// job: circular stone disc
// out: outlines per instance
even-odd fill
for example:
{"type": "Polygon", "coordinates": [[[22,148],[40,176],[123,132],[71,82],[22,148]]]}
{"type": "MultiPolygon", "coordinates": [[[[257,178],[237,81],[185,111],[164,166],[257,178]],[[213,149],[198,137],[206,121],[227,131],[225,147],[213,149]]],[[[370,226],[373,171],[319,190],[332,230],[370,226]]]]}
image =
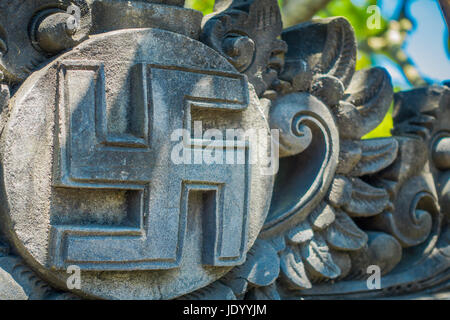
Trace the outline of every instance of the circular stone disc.
{"type": "MultiPolygon", "coordinates": [[[[27,79],[10,102],[11,114],[0,141],[3,182],[1,190],[1,216],[3,228],[16,250],[39,275],[55,286],[67,291],[68,267],[81,269],[81,287],[71,290],[83,296],[119,299],[167,299],[177,297],[205,286],[221,277],[233,267],[243,263],[266,218],[273,186],[273,175],[268,175],[264,161],[250,162],[249,155],[255,150],[267,154],[267,142],[263,139],[232,149],[243,152],[245,161],[220,164],[218,158],[211,164],[195,161],[179,163],[179,152],[191,151],[191,159],[200,154],[206,138],[200,134],[214,127],[217,134],[233,128],[267,130],[267,113],[244,76],[240,74],[218,53],[199,42],[178,34],[156,29],[135,29],[118,31],[95,36],[53,62],[27,79]],[[177,129],[184,129],[196,139],[182,142],[172,136],[177,129]],[[201,121],[200,130],[195,126],[201,121]]],[[[224,154],[214,149],[219,156],[224,154]]]]}

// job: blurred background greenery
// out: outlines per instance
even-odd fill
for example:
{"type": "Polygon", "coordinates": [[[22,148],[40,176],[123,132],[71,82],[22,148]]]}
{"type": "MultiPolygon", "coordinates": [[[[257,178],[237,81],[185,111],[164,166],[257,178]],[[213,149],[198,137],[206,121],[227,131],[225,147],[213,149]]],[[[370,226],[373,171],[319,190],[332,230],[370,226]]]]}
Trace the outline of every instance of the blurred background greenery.
{"type": "MultiPolygon", "coordinates": [[[[450,55],[448,30],[438,0],[278,0],[282,13],[284,28],[318,17],[343,16],[347,18],[354,27],[358,43],[358,52],[357,69],[367,68],[375,65],[385,67],[392,76],[395,91],[403,90],[423,85],[437,83],[450,78],[450,55]],[[378,5],[381,15],[380,28],[373,29],[369,28],[367,22],[373,11],[367,9],[372,5],[378,5]]],[[[392,123],[392,107],[379,127],[362,138],[369,138],[391,136],[392,123]]],[[[213,12],[215,0],[186,0],[186,7],[202,11],[205,15],[213,12]]],[[[217,0],[216,7],[225,4],[232,0],[217,0]]]]}

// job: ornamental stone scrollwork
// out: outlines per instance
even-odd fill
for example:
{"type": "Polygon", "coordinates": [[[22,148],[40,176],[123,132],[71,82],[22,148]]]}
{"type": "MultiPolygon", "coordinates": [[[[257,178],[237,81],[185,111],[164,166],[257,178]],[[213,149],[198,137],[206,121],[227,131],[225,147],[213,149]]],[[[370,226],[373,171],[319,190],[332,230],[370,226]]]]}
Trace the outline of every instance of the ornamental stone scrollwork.
{"type": "Polygon", "coordinates": [[[283,30],[277,0],[236,0],[223,10],[203,18],[200,12],[184,8],[184,1],[61,0],[5,1],[0,4],[0,299],[304,299],[392,297],[420,292],[448,291],[450,278],[450,89],[447,85],[419,88],[394,94],[389,74],[382,67],[355,71],[357,47],[353,28],[344,17],[316,19],[283,30]],[[393,102],[394,106],[394,127],[392,138],[360,139],[379,125],[393,102]],[[381,286],[374,291],[367,286],[368,269],[377,265],[381,274],[381,286]],[[67,286],[71,265],[80,269],[81,287],[67,286]],[[248,132],[264,132],[263,139],[250,139],[248,132]]]}

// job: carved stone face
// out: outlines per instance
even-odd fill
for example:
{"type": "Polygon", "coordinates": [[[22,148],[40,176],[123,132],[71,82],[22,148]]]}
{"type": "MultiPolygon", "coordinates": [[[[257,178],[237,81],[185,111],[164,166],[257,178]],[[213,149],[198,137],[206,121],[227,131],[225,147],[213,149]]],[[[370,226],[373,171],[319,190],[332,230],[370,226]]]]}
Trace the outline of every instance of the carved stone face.
{"type": "Polygon", "coordinates": [[[264,84],[264,88],[267,89],[273,84],[275,80],[277,80],[284,66],[284,59],[283,55],[287,52],[287,46],[285,42],[276,38],[273,38],[271,47],[272,49],[269,53],[269,57],[267,61],[265,73],[264,71],[262,75],[262,80],[264,84]]]}
{"type": "Polygon", "coordinates": [[[279,56],[287,51],[286,43],[282,40],[278,39],[282,30],[281,16],[278,9],[277,1],[271,0],[265,0],[242,4],[240,1],[235,1],[230,8],[207,21],[204,27],[201,40],[224,55],[239,71],[245,73],[259,96],[272,85],[277,78],[283,67],[283,61],[279,56]]]}

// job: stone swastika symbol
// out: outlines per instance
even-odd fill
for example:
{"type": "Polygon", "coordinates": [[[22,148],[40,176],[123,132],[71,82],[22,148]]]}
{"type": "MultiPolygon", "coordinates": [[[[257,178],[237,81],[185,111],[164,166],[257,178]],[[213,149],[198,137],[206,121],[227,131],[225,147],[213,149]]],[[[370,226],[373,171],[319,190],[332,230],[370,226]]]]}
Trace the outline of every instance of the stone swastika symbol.
{"type": "MultiPolygon", "coordinates": [[[[61,188],[128,190],[127,225],[114,226],[92,225],[52,225],[52,265],[59,270],[71,264],[79,265],[82,270],[151,270],[176,268],[180,266],[186,229],[190,193],[197,191],[203,193],[203,264],[213,266],[231,266],[240,264],[245,260],[249,187],[249,168],[248,161],[244,164],[206,164],[176,165],[170,161],[171,145],[170,132],[180,128],[190,128],[191,107],[239,112],[248,108],[248,91],[245,77],[235,74],[138,63],[130,69],[130,97],[128,110],[129,122],[127,130],[121,133],[111,133],[108,128],[106,80],[104,62],[63,61],[59,67],[59,156],[55,172],[54,187],[61,188]]],[[[203,151],[201,146],[186,145],[194,153],[203,151]]],[[[244,145],[245,153],[248,157],[248,148],[244,145]]]]}

